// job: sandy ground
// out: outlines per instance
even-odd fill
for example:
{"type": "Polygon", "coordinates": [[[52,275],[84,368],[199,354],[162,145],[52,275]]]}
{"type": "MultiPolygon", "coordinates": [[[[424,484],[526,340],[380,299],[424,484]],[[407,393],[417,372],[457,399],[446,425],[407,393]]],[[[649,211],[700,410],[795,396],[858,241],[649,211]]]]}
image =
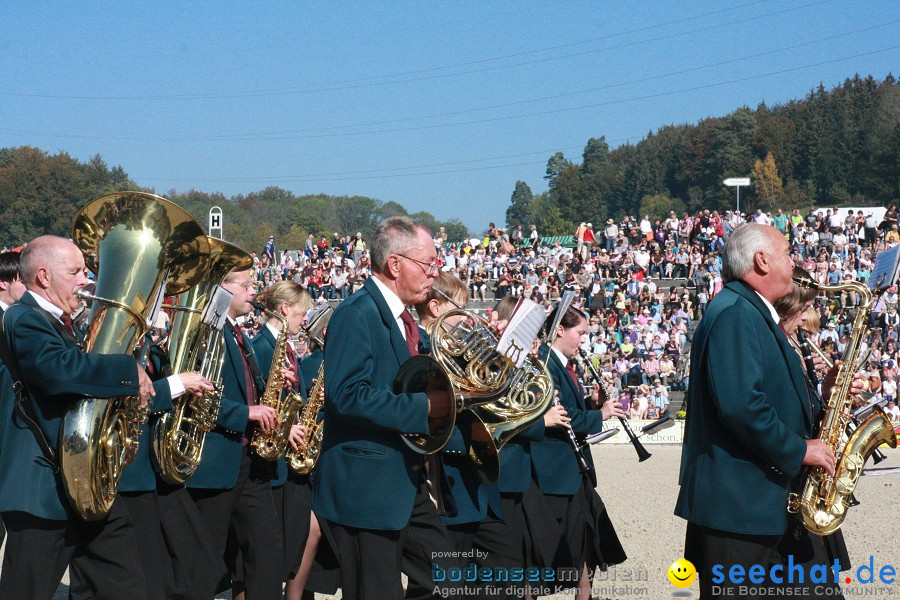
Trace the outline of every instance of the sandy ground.
{"type": "MultiPolygon", "coordinates": [[[[654,456],[640,464],[631,445],[602,445],[593,448],[600,483],[599,488],[629,559],[594,583],[597,598],[671,598],[674,590],[665,575],[669,565],[682,555],[685,522],[673,515],[681,446],[667,445],[652,445],[647,448],[654,456]],[[622,587],[631,593],[621,593],[622,587]],[[624,580],[630,574],[632,581],[624,580]],[[642,581],[636,581],[639,573],[642,581]]],[[[897,549],[895,526],[899,510],[900,475],[863,476],[856,494],[862,504],[851,511],[843,527],[853,565],[850,575],[856,583],[856,568],[873,556],[875,565],[892,565],[900,571],[900,554],[897,549]]],[[[879,598],[900,598],[900,579],[892,585],[882,587],[879,598]]],[[[884,449],[889,459],[880,466],[900,466],[900,450],[884,449]]],[[[854,583],[850,586],[860,595],[873,587],[854,583]]],[[[66,578],[55,599],[63,600],[67,597],[66,578]]],[[[557,594],[554,599],[571,598],[571,595],[557,594]]],[[[696,582],[692,587],[696,597],[698,588],[696,582]]]]}

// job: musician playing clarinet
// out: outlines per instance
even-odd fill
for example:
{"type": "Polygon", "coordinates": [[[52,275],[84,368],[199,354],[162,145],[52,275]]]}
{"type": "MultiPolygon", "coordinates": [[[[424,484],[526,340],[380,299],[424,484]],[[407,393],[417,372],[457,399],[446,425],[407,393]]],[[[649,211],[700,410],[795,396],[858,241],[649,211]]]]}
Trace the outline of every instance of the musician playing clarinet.
{"type": "MultiPolygon", "coordinates": [[[[554,567],[558,568],[577,568],[581,574],[576,597],[585,600],[590,599],[591,585],[590,575],[595,568],[623,562],[626,557],[600,498],[595,491],[597,481],[589,446],[577,449],[572,442],[569,429],[578,437],[600,432],[605,419],[626,416],[617,402],[607,402],[598,410],[594,410],[600,399],[600,386],[595,382],[592,386],[589,405],[574,369],[574,359],[587,331],[587,317],[578,309],[570,306],[560,320],[551,346],[543,345],[539,352],[543,360],[549,352],[548,368],[560,401],[570,419],[568,427],[556,425],[546,429],[544,439],[531,444],[532,464],[537,485],[545,497],[552,517],[563,531],[563,542],[557,553],[554,567]]],[[[556,309],[547,320],[548,325],[555,322],[556,309]]]]}

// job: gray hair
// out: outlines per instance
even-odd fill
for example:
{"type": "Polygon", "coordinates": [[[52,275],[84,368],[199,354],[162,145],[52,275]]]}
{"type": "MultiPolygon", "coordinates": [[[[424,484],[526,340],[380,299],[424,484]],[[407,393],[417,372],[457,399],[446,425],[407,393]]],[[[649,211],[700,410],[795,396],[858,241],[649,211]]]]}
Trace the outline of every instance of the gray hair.
{"type": "Polygon", "coordinates": [[[44,235],[32,240],[21,253],[19,269],[22,281],[28,286],[32,286],[40,268],[51,270],[59,264],[58,251],[63,247],[71,243],[66,238],[50,235],[44,235]]]}
{"type": "Polygon", "coordinates": [[[723,268],[722,275],[725,282],[742,279],[754,266],[754,255],[761,250],[765,250],[771,246],[771,238],[769,234],[771,227],[754,223],[749,223],[739,227],[731,233],[723,251],[723,268]]]}
{"type": "Polygon", "coordinates": [[[406,216],[395,216],[384,220],[378,225],[370,250],[372,269],[376,272],[384,272],[388,257],[392,254],[403,253],[419,244],[418,235],[419,230],[425,231],[431,238],[431,233],[426,225],[406,216]]]}

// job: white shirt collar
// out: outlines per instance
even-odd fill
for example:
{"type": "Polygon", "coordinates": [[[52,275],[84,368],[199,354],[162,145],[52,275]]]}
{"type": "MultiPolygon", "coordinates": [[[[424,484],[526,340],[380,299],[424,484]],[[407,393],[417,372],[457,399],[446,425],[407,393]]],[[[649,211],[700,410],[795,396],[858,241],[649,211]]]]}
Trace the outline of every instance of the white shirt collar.
{"type": "Polygon", "coordinates": [[[0,310],[1,308],[4,312],[9,309],[9,305],[2,301],[0,301],[0,310]]]}
{"type": "Polygon", "coordinates": [[[271,324],[267,322],[266,327],[268,330],[276,340],[278,339],[281,333],[281,332],[272,325],[271,324]]]}
{"type": "Polygon", "coordinates": [[[773,319],[776,324],[780,323],[780,318],[776,310],[772,304],[764,297],[760,294],[754,290],[767,308],[768,308],[773,319]]]}
{"type": "Polygon", "coordinates": [[[560,351],[556,348],[555,347],[551,347],[553,351],[557,357],[561,362],[564,368],[567,368],[568,360],[568,358],[560,351]]]}
{"type": "Polygon", "coordinates": [[[30,290],[28,291],[38,304],[42,308],[58,319],[62,316],[64,311],[49,301],[30,290]]]}
{"type": "Polygon", "coordinates": [[[406,309],[406,307],[400,298],[389,287],[376,276],[373,275],[371,278],[385,300],[392,315],[400,330],[401,335],[406,339],[406,334],[405,327],[402,320],[401,315],[406,309]]]}
{"type": "Polygon", "coordinates": [[[388,286],[377,277],[375,275],[371,278],[382,294],[393,317],[397,320],[406,308],[404,304],[397,294],[391,290],[388,286]]]}

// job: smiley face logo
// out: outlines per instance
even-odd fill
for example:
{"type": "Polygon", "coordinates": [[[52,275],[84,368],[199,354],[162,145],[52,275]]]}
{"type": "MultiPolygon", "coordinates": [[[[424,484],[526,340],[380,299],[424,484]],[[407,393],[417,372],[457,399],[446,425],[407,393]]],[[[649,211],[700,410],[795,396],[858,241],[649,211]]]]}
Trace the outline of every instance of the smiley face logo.
{"type": "Polygon", "coordinates": [[[672,563],[667,572],[670,582],[675,586],[681,588],[685,588],[691,585],[695,579],[697,573],[693,564],[687,560],[682,558],[672,563]]]}

